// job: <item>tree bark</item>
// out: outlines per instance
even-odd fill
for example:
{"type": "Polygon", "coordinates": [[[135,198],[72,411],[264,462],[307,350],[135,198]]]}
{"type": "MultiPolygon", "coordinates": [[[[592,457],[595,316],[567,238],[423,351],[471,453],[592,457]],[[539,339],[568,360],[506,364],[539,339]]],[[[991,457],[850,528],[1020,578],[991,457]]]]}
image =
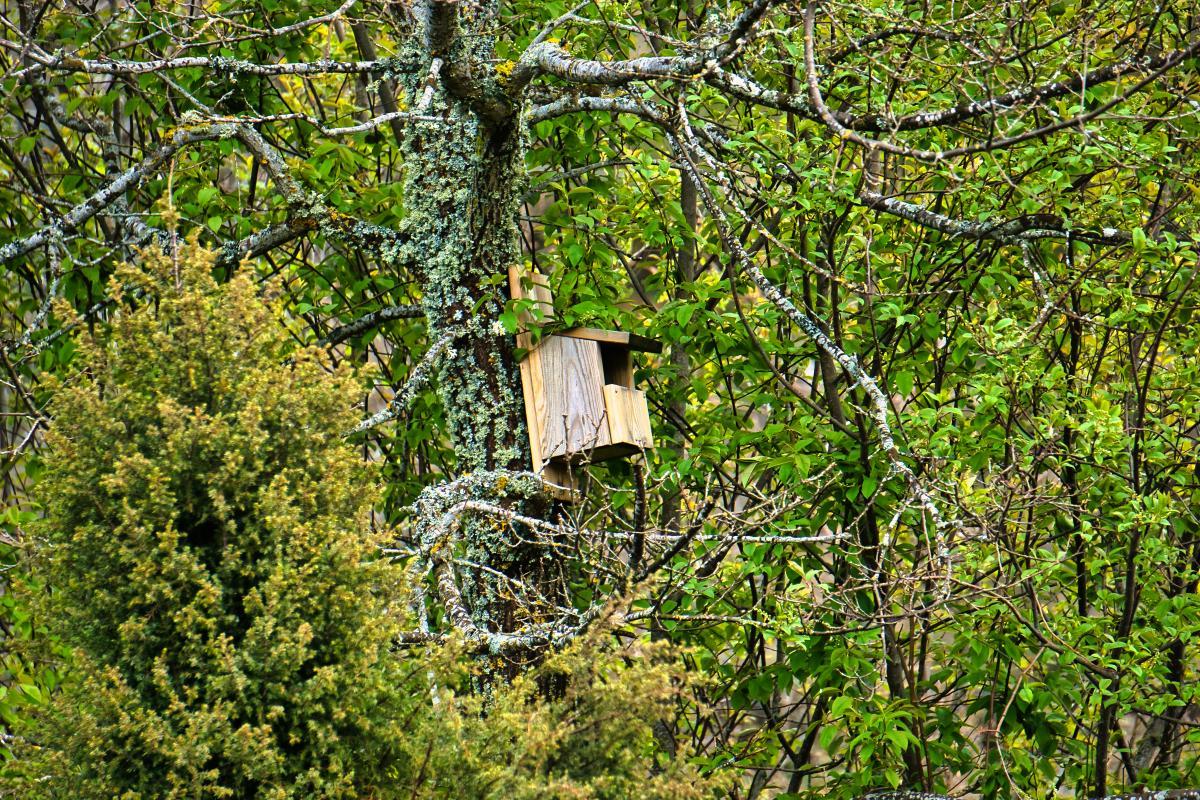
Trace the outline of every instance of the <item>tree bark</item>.
{"type": "MultiPolygon", "coordinates": [[[[422,302],[432,341],[450,333],[453,343],[437,369],[437,380],[460,475],[495,473],[496,480],[471,483],[475,495],[457,499],[499,502],[514,499],[524,514],[546,511],[528,500],[505,497],[506,474],[531,469],[520,376],[514,354],[515,340],[501,326],[500,315],[508,298],[506,281],[498,280],[520,258],[517,213],[524,188],[525,130],[516,103],[505,117],[493,113],[503,103],[492,103],[484,115],[476,98],[457,96],[458,86],[442,80],[424,112],[445,122],[413,121],[403,140],[405,228],[422,287],[422,302]]],[[[468,517],[463,520],[463,562],[478,566],[460,568],[461,594],[475,625],[484,630],[509,633],[532,620],[530,607],[514,598],[507,578],[551,593],[543,548],[517,543],[506,526],[468,517]]],[[[442,55],[460,59],[453,69],[457,75],[478,75],[491,61],[491,42],[486,36],[469,35],[486,17],[462,21],[465,45],[451,45],[451,53],[424,52],[426,65],[442,55]]],[[[515,675],[535,654],[508,652],[486,658],[484,684],[515,675]]],[[[410,109],[429,97],[429,70],[416,72],[404,85],[410,109]]]]}

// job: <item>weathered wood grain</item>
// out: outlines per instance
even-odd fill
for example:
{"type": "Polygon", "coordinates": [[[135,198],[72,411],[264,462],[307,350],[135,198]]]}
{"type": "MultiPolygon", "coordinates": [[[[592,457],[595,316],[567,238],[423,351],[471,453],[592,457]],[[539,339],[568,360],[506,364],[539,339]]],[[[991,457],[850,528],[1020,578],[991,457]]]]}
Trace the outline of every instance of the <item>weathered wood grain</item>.
{"type": "Polygon", "coordinates": [[[623,346],[629,349],[643,352],[662,353],[663,346],[661,342],[636,334],[620,331],[614,331],[585,327],[577,327],[561,331],[558,335],[574,338],[588,339],[599,342],[623,346]]]}
{"type": "Polygon", "coordinates": [[[534,408],[540,430],[541,453],[543,461],[558,456],[573,456],[610,444],[603,394],[604,379],[598,343],[566,337],[549,336],[529,356],[534,408]]]}
{"type": "Polygon", "coordinates": [[[603,390],[608,421],[610,442],[614,445],[625,444],[637,449],[647,449],[652,446],[653,438],[645,393],[639,390],[613,384],[606,384],[603,390]]]}

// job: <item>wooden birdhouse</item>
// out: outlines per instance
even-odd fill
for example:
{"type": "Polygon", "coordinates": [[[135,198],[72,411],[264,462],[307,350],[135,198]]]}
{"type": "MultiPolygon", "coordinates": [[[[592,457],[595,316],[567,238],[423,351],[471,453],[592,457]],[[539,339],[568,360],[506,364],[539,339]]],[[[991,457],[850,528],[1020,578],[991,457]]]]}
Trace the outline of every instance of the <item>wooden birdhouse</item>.
{"type": "MultiPolygon", "coordinates": [[[[645,394],[634,386],[632,352],[661,352],[661,343],[634,334],[590,328],[575,328],[542,337],[535,345],[528,333],[519,334],[517,345],[529,351],[520,366],[533,468],[552,482],[572,488],[572,468],[580,464],[630,456],[653,446],[651,427],[645,394]]],[[[544,276],[522,272],[516,266],[509,271],[510,293],[514,299],[528,298],[535,301],[544,321],[553,318],[552,297],[544,276]]],[[[535,321],[527,313],[520,323],[527,328],[535,321]]]]}

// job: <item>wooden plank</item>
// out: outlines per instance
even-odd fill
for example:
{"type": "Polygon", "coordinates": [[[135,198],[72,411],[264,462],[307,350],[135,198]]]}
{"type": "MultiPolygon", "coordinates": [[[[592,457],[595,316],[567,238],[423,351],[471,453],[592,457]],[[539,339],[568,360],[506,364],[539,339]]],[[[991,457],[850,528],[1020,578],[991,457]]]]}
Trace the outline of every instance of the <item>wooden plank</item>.
{"type": "Polygon", "coordinates": [[[535,320],[530,312],[522,312],[517,319],[522,330],[540,325],[555,319],[553,296],[546,276],[536,272],[528,272],[522,265],[511,265],[508,270],[508,282],[511,299],[535,299],[542,314],[542,320],[535,320]],[[531,284],[527,290],[525,285],[527,281],[531,284]]]}
{"type": "Polygon", "coordinates": [[[645,393],[639,390],[612,384],[604,385],[604,397],[608,421],[610,442],[614,445],[625,444],[637,449],[648,449],[653,447],[653,438],[645,393]]]}
{"type": "MultiPolygon", "coordinates": [[[[508,279],[510,298],[515,299],[520,299],[524,296],[521,281],[522,267],[518,265],[513,265],[508,268],[508,279]]],[[[520,324],[521,330],[516,335],[516,347],[526,350],[530,350],[532,343],[531,335],[523,331],[524,325],[520,324]]],[[[522,372],[523,385],[526,381],[526,372],[523,367],[522,372]]],[[[529,406],[527,397],[527,416],[529,406]]]]}
{"type": "MultiPolygon", "coordinates": [[[[531,468],[536,473],[541,473],[545,462],[541,450],[542,433],[536,407],[534,388],[538,381],[534,374],[536,364],[528,358],[523,358],[519,365],[520,375],[530,449],[531,468]]],[[[508,270],[508,279],[510,295],[513,299],[522,299],[525,295],[522,280],[524,269],[521,265],[511,265],[508,270]]],[[[532,345],[532,336],[523,330],[516,335],[516,347],[529,351],[532,345]]],[[[522,314],[521,326],[526,329],[529,315],[522,314]]]]}
{"type": "Polygon", "coordinates": [[[574,468],[568,463],[558,459],[546,463],[541,473],[542,478],[547,484],[546,493],[557,500],[572,504],[578,503],[582,498],[579,488],[579,473],[583,467],[574,468]]]}
{"type": "Polygon", "coordinates": [[[663,348],[662,343],[646,337],[621,331],[611,331],[600,329],[584,327],[577,327],[562,331],[558,335],[574,338],[590,340],[625,347],[629,349],[644,352],[661,353],[663,348]]]}
{"type": "Polygon", "coordinates": [[[630,337],[629,346],[631,350],[661,354],[663,350],[663,346],[662,342],[638,334],[630,333],[630,337]]]}
{"type": "Polygon", "coordinates": [[[577,504],[583,498],[579,489],[579,478],[569,465],[560,460],[544,461],[542,455],[540,421],[537,414],[535,396],[532,389],[536,382],[533,376],[534,362],[527,358],[519,364],[530,450],[532,472],[539,474],[546,483],[546,493],[555,499],[570,504],[577,504]]]}
{"type": "Polygon", "coordinates": [[[540,433],[541,455],[543,462],[558,456],[576,457],[584,455],[588,451],[608,444],[608,427],[605,420],[602,368],[598,345],[594,342],[566,337],[548,336],[529,356],[533,401],[540,433]]]}
{"type": "Polygon", "coordinates": [[[537,413],[533,388],[536,382],[533,373],[534,366],[531,358],[525,358],[520,362],[519,366],[528,436],[530,445],[531,467],[535,473],[541,472],[544,461],[541,452],[541,436],[540,423],[537,413]]]}
{"type": "Polygon", "coordinates": [[[562,331],[558,335],[574,338],[587,340],[628,347],[630,340],[630,336],[627,332],[619,331],[611,331],[600,329],[584,327],[577,327],[562,331]]]}
{"type": "Polygon", "coordinates": [[[555,311],[553,301],[553,295],[549,287],[548,278],[540,273],[531,273],[533,284],[531,290],[530,297],[535,300],[542,315],[539,324],[544,324],[555,319],[555,311]]]}

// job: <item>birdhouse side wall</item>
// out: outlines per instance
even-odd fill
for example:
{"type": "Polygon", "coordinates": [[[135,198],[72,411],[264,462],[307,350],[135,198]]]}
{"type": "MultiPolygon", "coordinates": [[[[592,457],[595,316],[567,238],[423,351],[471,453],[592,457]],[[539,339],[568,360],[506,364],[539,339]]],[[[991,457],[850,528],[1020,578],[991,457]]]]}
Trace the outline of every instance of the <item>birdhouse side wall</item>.
{"type": "Polygon", "coordinates": [[[605,404],[609,429],[609,438],[612,445],[627,445],[638,450],[649,449],[653,446],[652,432],[645,392],[619,385],[609,384],[604,387],[605,404]]]}

